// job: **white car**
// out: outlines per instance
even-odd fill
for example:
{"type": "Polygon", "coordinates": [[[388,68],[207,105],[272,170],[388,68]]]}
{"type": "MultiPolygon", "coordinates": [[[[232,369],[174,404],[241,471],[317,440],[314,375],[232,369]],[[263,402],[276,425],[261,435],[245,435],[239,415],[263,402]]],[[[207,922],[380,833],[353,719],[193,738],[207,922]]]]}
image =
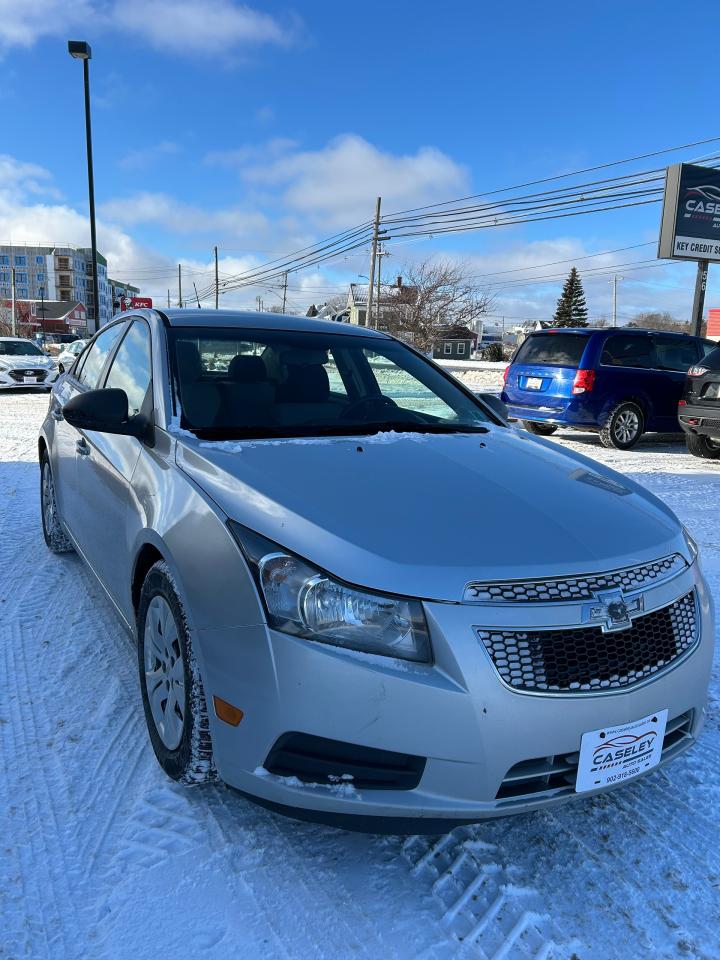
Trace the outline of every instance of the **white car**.
{"type": "Polygon", "coordinates": [[[64,344],[62,350],[57,358],[59,373],[61,374],[70,369],[72,365],[83,350],[89,341],[87,340],[76,340],[68,344],[64,344]]]}
{"type": "Polygon", "coordinates": [[[24,388],[30,386],[50,388],[59,376],[57,363],[49,357],[34,343],[28,339],[13,337],[0,337],[0,389],[24,388]]]}

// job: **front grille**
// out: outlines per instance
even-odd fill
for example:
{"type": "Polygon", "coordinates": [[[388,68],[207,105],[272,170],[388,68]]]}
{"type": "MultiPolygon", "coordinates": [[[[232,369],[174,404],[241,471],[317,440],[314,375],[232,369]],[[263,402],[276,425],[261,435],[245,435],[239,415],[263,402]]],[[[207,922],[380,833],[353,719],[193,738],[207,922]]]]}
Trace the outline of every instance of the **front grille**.
{"type": "Polygon", "coordinates": [[[471,583],[466,588],[464,598],[465,602],[507,602],[522,603],[555,602],[594,599],[597,592],[609,589],[619,589],[630,591],[646,588],[679,572],[688,565],[680,554],[674,554],[653,562],[642,564],[606,573],[541,580],[504,581],[471,583]]]}
{"type": "MultiPolygon", "coordinates": [[[[501,801],[518,802],[537,797],[544,794],[557,796],[574,791],[579,760],[579,751],[568,754],[537,758],[520,762],[512,767],[503,779],[496,795],[496,799],[501,801]]],[[[668,721],[665,732],[661,759],[664,761],[685,747],[690,745],[693,716],[693,711],[688,711],[668,721]]]]}
{"type": "Polygon", "coordinates": [[[362,746],[301,733],[286,733],[277,740],[263,765],[267,771],[278,776],[295,777],[303,782],[330,785],[346,784],[361,789],[413,790],[419,783],[426,764],[426,758],[362,746]]]}
{"type": "Polygon", "coordinates": [[[25,377],[33,377],[39,380],[44,380],[47,371],[42,369],[18,369],[9,371],[9,376],[17,382],[23,382],[25,377]]]}
{"type": "Polygon", "coordinates": [[[701,425],[708,428],[713,429],[720,429],[720,419],[706,418],[701,418],[701,425]]]}
{"type": "Polygon", "coordinates": [[[477,632],[502,679],[516,689],[534,692],[578,693],[627,687],[656,673],[690,650],[697,640],[695,595],[694,590],[671,605],[635,619],[627,629],[605,633],[598,627],[537,629],[522,631],[478,628],[477,632]]]}

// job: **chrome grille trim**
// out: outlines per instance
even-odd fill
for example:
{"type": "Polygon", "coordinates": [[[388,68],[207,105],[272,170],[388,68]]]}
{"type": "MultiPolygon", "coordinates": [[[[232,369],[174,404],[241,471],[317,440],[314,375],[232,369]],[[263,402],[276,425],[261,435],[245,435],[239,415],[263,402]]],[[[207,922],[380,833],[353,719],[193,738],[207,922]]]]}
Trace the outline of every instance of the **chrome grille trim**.
{"type": "Polygon", "coordinates": [[[592,600],[598,591],[618,589],[628,592],[645,589],[666,580],[687,568],[687,561],[679,554],[673,554],[658,560],[600,574],[594,574],[538,580],[517,580],[472,582],[465,588],[463,601],[470,603],[538,603],[592,600]]]}
{"type": "Polygon", "coordinates": [[[609,692],[647,681],[680,661],[697,646],[700,634],[696,595],[694,589],[676,601],[633,620],[629,628],[609,634],[596,627],[564,627],[517,629],[475,627],[475,631],[502,681],[512,690],[536,694],[574,695],[609,692]]]}

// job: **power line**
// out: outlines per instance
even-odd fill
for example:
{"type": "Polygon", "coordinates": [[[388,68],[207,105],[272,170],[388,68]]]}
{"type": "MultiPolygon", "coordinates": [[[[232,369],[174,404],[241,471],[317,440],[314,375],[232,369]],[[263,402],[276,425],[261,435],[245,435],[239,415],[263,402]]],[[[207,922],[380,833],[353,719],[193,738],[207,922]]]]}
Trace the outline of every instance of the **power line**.
{"type": "Polygon", "coordinates": [[[460,198],[456,200],[437,203],[400,211],[389,216],[409,213],[478,198],[495,195],[509,191],[570,178],[576,176],[657,156],[710,143],[720,142],[720,137],[713,137],[655,151],[620,160],[608,162],[584,168],[567,173],[525,182],[514,186],[501,188],[460,198]]]}

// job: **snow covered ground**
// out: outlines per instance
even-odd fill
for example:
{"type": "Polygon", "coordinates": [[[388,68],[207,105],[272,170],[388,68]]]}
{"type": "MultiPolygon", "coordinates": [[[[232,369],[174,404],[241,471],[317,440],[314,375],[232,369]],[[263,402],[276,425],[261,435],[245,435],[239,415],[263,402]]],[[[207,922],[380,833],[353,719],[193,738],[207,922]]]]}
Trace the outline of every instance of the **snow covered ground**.
{"type": "MultiPolygon", "coordinates": [[[[716,661],[707,729],[698,747],[664,769],[613,793],[544,813],[488,822],[435,839],[368,837],[286,820],[256,807],[222,787],[179,788],[163,777],[146,740],[133,652],[106,599],[76,557],[55,557],[44,548],[39,522],[36,435],[48,398],[28,393],[0,396],[0,957],[63,960],[186,958],[329,960],[352,958],[579,958],[585,960],[688,957],[715,960],[720,956],[720,683],[716,661]]],[[[681,442],[645,441],[631,454],[605,451],[594,438],[565,434],[558,440],[638,479],[673,507],[699,542],[714,594],[720,600],[720,465],[690,459],[681,442]]]]}

